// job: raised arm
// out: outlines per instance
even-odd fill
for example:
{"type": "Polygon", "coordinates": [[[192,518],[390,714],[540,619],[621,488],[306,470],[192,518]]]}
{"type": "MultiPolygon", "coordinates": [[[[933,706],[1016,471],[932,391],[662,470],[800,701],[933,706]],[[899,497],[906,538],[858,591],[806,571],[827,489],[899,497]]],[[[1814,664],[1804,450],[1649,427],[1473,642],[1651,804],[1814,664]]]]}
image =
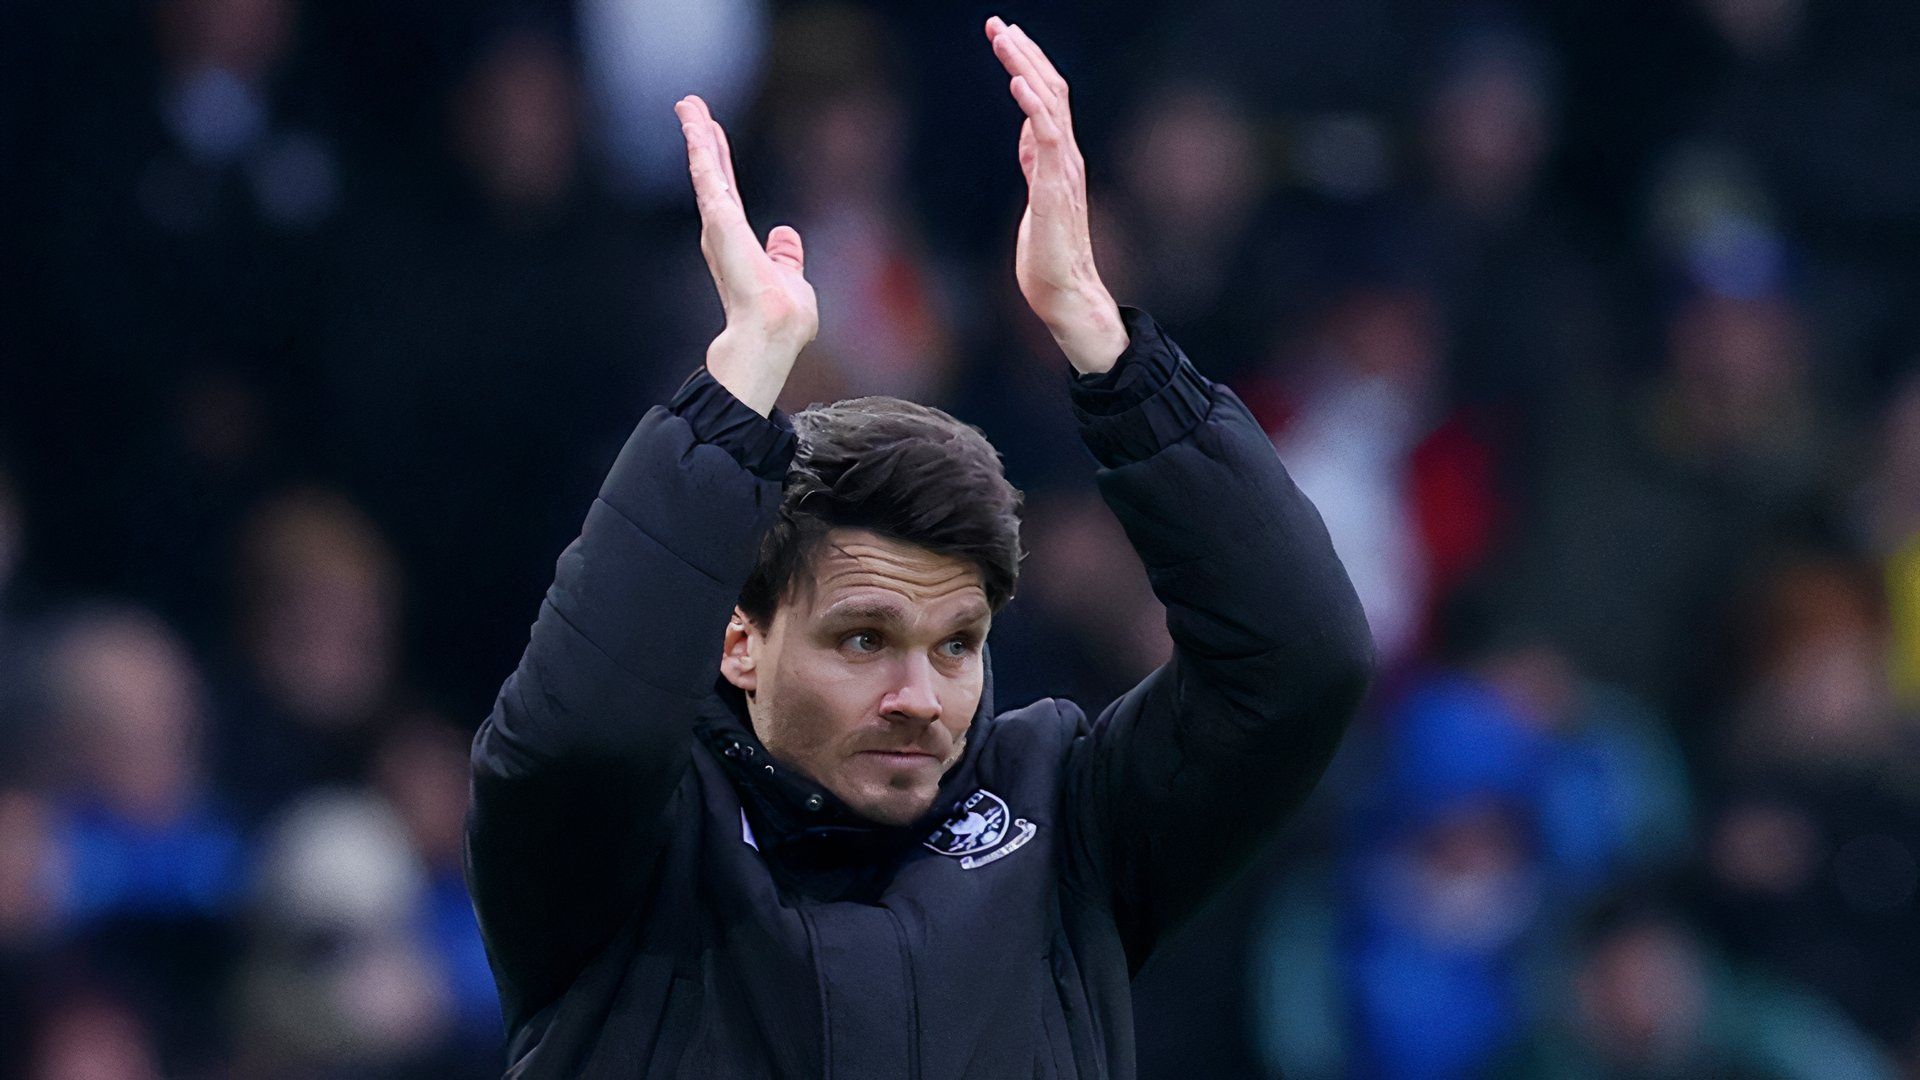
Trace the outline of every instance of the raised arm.
{"type": "Polygon", "coordinates": [[[1071,394],[1083,437],[1101,464],[1100,488],[1144,563],[1175,643],[1173,659],[1102,713],[1069,762],[1067,810],[1072,866],[1086,886],[1109,897],[1136,971],[1165,934],[1192,913],[1247,861],[1324,770],[1371,676],[1372,644],[1357,598],[1316,510],[1288,477],[1265,433],[1231,391],[1204,378],[1144,312],[1118,308],[1099,280],[1088,239],[1084,166],[1073,140],[1066,82],[1024,31],[992,19],[986,30],[1024,114],[1019,157],[1030,188],[1015,259],[1018,284],[1077,372],[1071,394]]]}
{"type": "Polygon", "coordinates": [[[797,353],[818,327],[813,294],[804,280],[800,240],[790,227],[776,227],[763,248],[746,224],[721,131],[697,97],[678,104],[702,226],[702,246],[726,310],[726,327],[669,405],[649,410],[620,454],[586,517],[581,534],[563,553],[522,659],[475,738],[467,846],[467,874],[511,1031],[558,996],[631,911],[674,820],[673,796],[690,761],[693,716],[714,683],[726,623],[777,509],[795,439],[773,405],[797,353]]]}
{"type": "Polygon", "coordinates": [[[1264,431],[1230,389],[1205,379],[1143,312],[1124,309],[1132,344],[1109,377],[1076,380],[1072,395],[1084,439],[1102,465],[1097,484],[1147,569],[1174,643],[1174,658],[1101,713],[1072,759],[1069,801],[1078,828],[1080,865],[1111,898],[1134,967],[1248,861],[1311,789],[1333,754],[1372,674],[1372,643],[1361,607],[1315,508],[1289,478],[1264,431]]]}

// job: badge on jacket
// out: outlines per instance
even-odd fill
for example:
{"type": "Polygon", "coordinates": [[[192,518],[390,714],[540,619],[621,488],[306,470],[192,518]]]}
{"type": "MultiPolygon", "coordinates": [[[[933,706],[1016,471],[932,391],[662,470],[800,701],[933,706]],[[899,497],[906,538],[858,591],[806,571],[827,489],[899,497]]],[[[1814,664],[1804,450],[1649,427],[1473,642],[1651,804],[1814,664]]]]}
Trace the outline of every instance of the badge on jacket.
{"type": "Polygon", "coordinates": [[[989,864],[1014,852],[1027,843],[1037,831],[1037,826],[1023,818],[1013,818],[1006,802],[999,796],[984,789],[979,789],[956,804],[954,812],[923,841],[925,846],[936,853],[958,858],[962,869],[972,869],[989,864]]]}

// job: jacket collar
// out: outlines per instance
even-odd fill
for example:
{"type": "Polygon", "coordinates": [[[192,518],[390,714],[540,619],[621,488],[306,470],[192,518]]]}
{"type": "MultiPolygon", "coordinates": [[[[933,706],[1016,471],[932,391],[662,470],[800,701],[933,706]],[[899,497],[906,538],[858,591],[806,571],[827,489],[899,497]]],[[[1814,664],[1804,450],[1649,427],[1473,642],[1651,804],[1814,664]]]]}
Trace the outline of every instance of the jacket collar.
{"type": "Polygon", "coordinates": [[[825,900],[857,899],[873,901],[891,876],[892,864],[901,854],[936,828],[972,789],[978,750],[993,712],[990,657],[983,646],[982,661],[986,668],[982,692],[961,758],[944,775],[930,811],[910,826],[890,826],[862,817],[831,792],[772,756],[753,732],[742,693],[719,676],[694,727],[700,742],[717,760],[739,794],[758,847],[782,884],[814,898],[825,900]]]}

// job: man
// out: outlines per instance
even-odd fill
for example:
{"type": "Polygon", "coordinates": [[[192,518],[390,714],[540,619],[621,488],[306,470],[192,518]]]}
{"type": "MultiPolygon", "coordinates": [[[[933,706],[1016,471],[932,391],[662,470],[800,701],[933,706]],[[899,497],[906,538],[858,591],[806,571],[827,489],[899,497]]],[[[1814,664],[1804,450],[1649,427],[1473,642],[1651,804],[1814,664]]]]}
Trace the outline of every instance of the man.
{"type": "Polygon", "coordinates": [[[773,402],[818,321],[798,233],[781,225],[761,245],[745,220],[723,133],[697,97],[678,103],[708,258],[727,324],[674,400],[643,418],[565,555],[521,663],[475,740],[468,871],[506,1015],[513,1077],[913,1078],[1132,1077],[1130,979],[1159,942],[1243,864],[1322,771],[1370,675],[1371,645],[1357,601],[1315,511],[1287,478],[1262,431],[1231,392],[1204,379],[1143,313],[1118,308],[1096,274],[1088,238],[1084,170],[1072,136],[1064,81],[1023,31],[994,18],[985,29],[1024,115],[1019,156],[1031,192],[1016,251],[1018,285],[1077,371],[1071,394],[1101,483],[1167,608],[1175,657],[1091,723],[1072,703],[1050,700],[995,716],[983,642],[1017,574],[1017,499],[985,439],[941,412],[889,399],[862,398],[785,417],[773,402]]]}

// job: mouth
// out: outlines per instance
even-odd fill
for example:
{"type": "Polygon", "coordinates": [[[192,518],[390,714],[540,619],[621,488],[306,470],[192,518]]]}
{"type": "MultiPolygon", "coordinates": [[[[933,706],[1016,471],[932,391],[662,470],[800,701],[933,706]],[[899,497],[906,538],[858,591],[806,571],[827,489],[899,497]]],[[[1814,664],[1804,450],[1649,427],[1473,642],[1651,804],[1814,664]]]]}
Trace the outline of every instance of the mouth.
{"type": "Polygon", "coordinates": [[[929,762],[935,762],[939,759],[931,753],[919,751],[868,750],[859,752],[860,756],[879,760],[896,767],[913,767],[929,762]]]}

